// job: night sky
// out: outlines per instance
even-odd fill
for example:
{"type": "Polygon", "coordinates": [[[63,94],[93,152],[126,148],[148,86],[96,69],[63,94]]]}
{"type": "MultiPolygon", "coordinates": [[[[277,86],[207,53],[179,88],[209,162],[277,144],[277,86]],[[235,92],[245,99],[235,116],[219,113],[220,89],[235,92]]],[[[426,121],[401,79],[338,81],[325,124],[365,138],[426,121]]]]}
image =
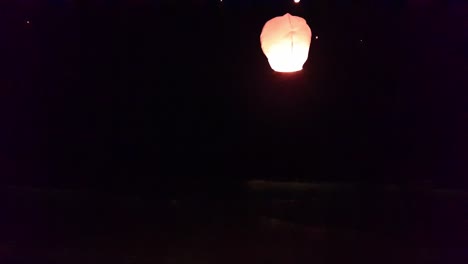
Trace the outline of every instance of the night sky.
{"type": "Polygon", "coordinates": [[[148,193],[153,195],[179,193],[214,193],[218,195],[234,192],[248,179],[255,179],[318,182],[385,183],[409,184],[424,183],[455,188],[467,187],[467,134],[466,29],[467,5],[460,1],[311,1],[303,0],[297,5],[285,0],[164,1],[3,1],[0,5],[1,64],[0,115],[0,151],[1,183],[7,185],[36,186],[43,188],[90,189],[108,192],[148,193]],[[261,50],[259,36],[265,21],[288,12],[304,17],[313,31],[308,61],[301,72],[290,74],[273,73],[261,50]]]}

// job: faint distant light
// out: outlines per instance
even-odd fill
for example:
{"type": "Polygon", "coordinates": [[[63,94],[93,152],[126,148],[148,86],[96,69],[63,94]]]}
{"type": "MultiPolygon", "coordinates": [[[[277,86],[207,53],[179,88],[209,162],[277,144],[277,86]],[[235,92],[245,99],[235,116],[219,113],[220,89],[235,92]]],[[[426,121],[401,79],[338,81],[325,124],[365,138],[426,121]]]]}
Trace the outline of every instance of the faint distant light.
{"type": "Polygon", "coordinates": [[[315,39],[319,39],[319,36],[316,36],[315,39]]]}
{"type": "Polygon", "coordinates": [[[299,0],[294,0],[294,3],[299,3],[301,1],[299,0]]]}
{"type": "Polygon", "coordinates": [[[30,21],[28,20],[26,20],[26,24],[30,24],[30,21]]]}
{"type": "Polygon", "coordinates": [[[362,38],[360,41],[361,42],[363,42],[362,38]]]}

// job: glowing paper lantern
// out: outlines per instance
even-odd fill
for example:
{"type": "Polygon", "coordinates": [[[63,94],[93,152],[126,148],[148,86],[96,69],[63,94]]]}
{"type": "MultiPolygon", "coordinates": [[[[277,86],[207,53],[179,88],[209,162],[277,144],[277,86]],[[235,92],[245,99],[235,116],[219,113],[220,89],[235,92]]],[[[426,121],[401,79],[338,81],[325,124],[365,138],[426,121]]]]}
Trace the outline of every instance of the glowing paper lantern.
{"type": "Polygon", "coordinates": [[[302,70],[302,68],[308,57],[309,48],[312,34],[311,29],[303,18],[291,15],[288,13],[282,16],[276,17],[266,22],[262,30],[260,37],[261,47],[269,62],[272,69],[279,72],[293,72],[302,70]]]}

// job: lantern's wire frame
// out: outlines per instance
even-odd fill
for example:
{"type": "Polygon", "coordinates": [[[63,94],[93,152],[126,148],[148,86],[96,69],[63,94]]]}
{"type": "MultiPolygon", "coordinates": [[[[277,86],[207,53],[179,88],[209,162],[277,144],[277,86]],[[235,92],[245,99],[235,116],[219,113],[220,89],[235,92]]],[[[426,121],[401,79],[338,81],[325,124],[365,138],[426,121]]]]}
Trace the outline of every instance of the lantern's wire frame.
{"type": "MultiPolygon", "coordinates": [[[[294,41],[294,32],[291,32],[291,55],[293,55],[294,41]]],[[[291,21],[291,17],[289,14],[288,18],[289,24],[290,22],[290,27],[293,28],[293,26],[291,21]]]]}

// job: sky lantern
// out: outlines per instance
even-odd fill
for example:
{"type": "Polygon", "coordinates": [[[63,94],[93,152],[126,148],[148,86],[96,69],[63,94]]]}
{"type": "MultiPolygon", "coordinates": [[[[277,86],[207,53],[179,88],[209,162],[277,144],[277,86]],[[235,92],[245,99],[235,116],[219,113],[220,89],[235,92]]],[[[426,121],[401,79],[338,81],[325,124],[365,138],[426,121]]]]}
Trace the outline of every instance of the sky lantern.
{"type": "Polygon", "coordinates": [[[282,16],[276,17],[266,22],[262,30],[260,37],[261,47],[272,69],[278,72],[294,72],[302,70],[304,64],[307,60],[308,56],[312,33],[310,28],[307,24],[305,19],[297,16],[293,16],[288,13],[282,16]]]}

